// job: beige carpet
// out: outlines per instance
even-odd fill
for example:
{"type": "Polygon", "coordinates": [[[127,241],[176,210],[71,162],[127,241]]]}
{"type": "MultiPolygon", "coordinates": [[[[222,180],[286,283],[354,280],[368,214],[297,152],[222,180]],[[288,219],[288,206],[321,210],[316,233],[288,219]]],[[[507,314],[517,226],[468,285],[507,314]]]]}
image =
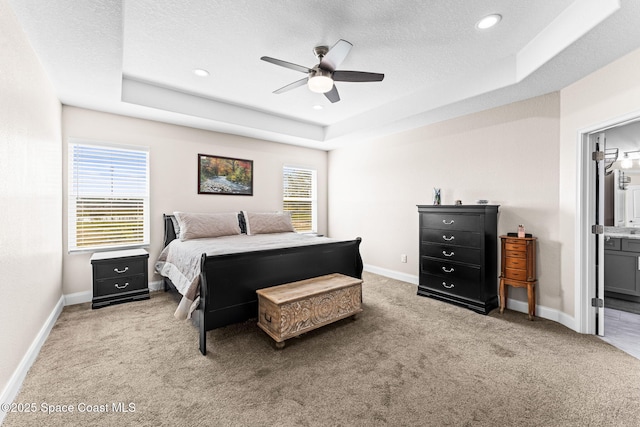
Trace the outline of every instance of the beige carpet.
{"type": "Polygon", "coordinates": [[[207,357],[199,354],[196,328],[171,317],[177,302],[166,293],[153,293],[151,300],[92,310],[87,305],[71,306],[64,310],[25,381],[16,402],[37,404],[37,413],[8,413],[4,426],[164,425],[171,426],[354,426],[388,425],[399,426],[640,426],[640,361],[595,337],[577,334],[553,322],[539,319],[529,323],[525,314],[508,311],[501,316],[496,309],[488,316],[416,295],[416,286],[365,273],[363,314],[355,321],[347,319],[287,342],[285,349],[276,351],[270,339],[252,321],[209,332],[207,357]],[[71,405],[74,413],[43,413],[43,405],[71,405]],[[129,412],[115,412],[120,402],[129,412]],[[85,412],[89,409],[109,412],[85,412]]]}

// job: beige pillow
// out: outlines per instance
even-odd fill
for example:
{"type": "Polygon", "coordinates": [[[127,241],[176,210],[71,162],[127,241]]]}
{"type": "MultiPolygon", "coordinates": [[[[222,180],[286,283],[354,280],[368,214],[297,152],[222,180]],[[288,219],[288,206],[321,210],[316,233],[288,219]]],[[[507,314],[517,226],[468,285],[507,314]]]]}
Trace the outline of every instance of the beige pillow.
{"type": "Polygon", "coordinates": [[[183,241],[192,239],[216,237],[241,234],[237,213],[233,212],[229,213],[197,213],[173,212],[178,221],[180,229],[180,240],[183,241]]]}
{"type": "Polygon", "coordinates": [[[243,211],[245,218],[247,235],[266,234],[270,233],[293,232],[295,231],[291,221],[291,216],[289,212],[279,213],[256,213],[243,211]]]}

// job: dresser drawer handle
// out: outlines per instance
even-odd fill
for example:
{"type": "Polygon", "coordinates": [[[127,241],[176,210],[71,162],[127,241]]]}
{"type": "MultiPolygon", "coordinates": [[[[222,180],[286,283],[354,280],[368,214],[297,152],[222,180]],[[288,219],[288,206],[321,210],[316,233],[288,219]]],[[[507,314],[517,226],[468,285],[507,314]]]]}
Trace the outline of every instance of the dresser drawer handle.
{"type": "Polygon", "coordinates": [[[120,274],[124,273],[128,271],[128,266],[123,269],[124,270],[119,270],[118,268],[114,268],[114,272],[116,272],[116,273],[120,274]]]}
{"type": "Polygon", "coordinates": [[[456,221],[452,220],[448,222],[447,221],[443,219],[442,222],[446,225],[450,225],[454,223],[456,221]]]}
{"type": "Polygon", "coordinates": [[[454,284],[453,283],[449,285],[448,286],[446,282],[442,282],[442,286],[446,288],[447,289],[449,289],[454,288],[454,284]]]}
{"type": "Polygon", "coordinates": [[[442,270],[446,273],[451,273],[455,271],[453,267],[449,269],[447,269],[444,267],[442,267],[442,270]]]}
{"type": "Polygon", "coordinates": [[[454,251],[452,251],[449,253],[445,252],[447,251],[442,251],[443,255],[447,257],[450,257],[454,255],[454,251]]]}
{"type": "Polygon", "coordinates": [[[455,239],[455,236],[452,236],[448,237],[444,235],[442,236],[445,241],[451,241],[455,239]]]}
{"type": "Polygon", "coordinates": [[[129,284],[129,282],[126,282],[125,284],[121,286],[117,283],[116,282],[115,286],[117,289],[122,289],[126,288],[129,284]]]}

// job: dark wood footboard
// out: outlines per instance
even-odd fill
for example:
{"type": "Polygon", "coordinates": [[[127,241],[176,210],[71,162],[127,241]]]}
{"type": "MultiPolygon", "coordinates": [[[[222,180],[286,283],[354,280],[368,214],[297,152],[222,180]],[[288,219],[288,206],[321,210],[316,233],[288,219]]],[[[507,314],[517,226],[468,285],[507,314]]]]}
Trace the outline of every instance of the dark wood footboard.
{"type": "Polygon", "coordinates": [[[286,283],[334,273],[339,273],[360,279],[362,277],[363,265],[359,249],[361,238],[350,241],[336,242],[326,244],[215,256],[211,257],[202,256],[200,303],[197,311],[200,337],[200,352],[206,355],[206,331],[234,323],[257,317],[258,305],[256,290],[286,283]]]}

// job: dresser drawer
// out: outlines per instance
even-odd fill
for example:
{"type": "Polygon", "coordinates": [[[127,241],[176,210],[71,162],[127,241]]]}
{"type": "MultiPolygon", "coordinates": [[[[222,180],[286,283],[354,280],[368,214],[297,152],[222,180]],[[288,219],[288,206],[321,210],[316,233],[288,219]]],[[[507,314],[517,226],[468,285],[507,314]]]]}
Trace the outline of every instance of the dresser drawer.
{"type": "Polygon", "coordinates": [[[521,251],[505,250],[505,258],[519,258],[526,259],[526,251],[521,251]]]}
{"type": "Polygon", "coordinates": [[[474,264],[480,264],[482,259],[480,249],[476,248],[452,246],[453,245],[422,243],[421,250],[422,255],[435,258],[440,258],[444,260],[474,264]]]}
{"type": "Polygon", "coordinates": [[[507,257],[505,260],[505,268],[510,269],[520,269],[525,270],[527,266],[526,263],[526,258],[511,258],[507,257]]]}
{"type": "Polygon", "coordinates": [[[621,239],[619,238],[610,238],[607,236],[605,236],[604,244],[604,248],[607,250],[620,250],[621,248],[621,239]]]}
{"type": "Polygon", "coordinates": [[[466,265],[444,261],[434,258],[426,257],[422,257],[421,262],[421,273],[435,275],[449,279],[461,279],[479,282],[481,270],[480,266],[466,265]]]}
{"type": "Polygon", "coordinates": [[[508,279],[523,281],[527,281],[527,271],[524,269],[517,269],[505,268],[504,271],[504,277],[508,279]]]}
{"type": "Polygon", "coordinates": [[[483,225],[481,220],[481,216],[477,215],[451,214],[444,213],[440,214],[422,214],[422,227],[445,230],[481,231],[483,225]]]}
{"type": "Polygon", "coordinates": [[[136,258],[120,258],[94,263],[94,273],[97,279],[104,279],[104,278],[128,276],[144,273],[147,261],[147,257],[140,257],[136,258]]]}
{"type": "Polygon", "coordinates": [[[636,252],[640,252],[640,240],[638,239],[631,239],[623,238],[625,239],[621,239],[621,250],[623,251],[636,252]]]}
{"type": "Polygon", "coordinates": [[[480,287],[477,282],[461,279],[443,278],[443,277],[427,274],[422,274],[420,277],[420,282],[419,287],[427,290],[432,290],[441,293],[445,293],[455,297],[460,297],[474,299],[480,299],[480,287]]]}
{"type": "Polygon", "coordinates": [[[522,252],[526,252],[526,242],[515,241],[511,239],[509,239],[505,241],[504,246],[505,250],[510,251],[522,252]]]}
{"type": "Polygon", "coordinates": [[[481,248],[482,242],[482,237],[480,233],[476,233],[465,231],[428,229],[424,228],[421,233],[422,242],[440,243],[459,246],[463,246],[477,248],[481,248]]]}
{"type": "Polygon", "coordinates": [[[128,276],[124,276],[117,278],[111,278],[95,281],[94,292],[94,297],[99,297],[108,295],[121,294],[133,291],[137,291],[146,289],[148,285],[144,274],[137,274],[139,275],[128,276]]]}

